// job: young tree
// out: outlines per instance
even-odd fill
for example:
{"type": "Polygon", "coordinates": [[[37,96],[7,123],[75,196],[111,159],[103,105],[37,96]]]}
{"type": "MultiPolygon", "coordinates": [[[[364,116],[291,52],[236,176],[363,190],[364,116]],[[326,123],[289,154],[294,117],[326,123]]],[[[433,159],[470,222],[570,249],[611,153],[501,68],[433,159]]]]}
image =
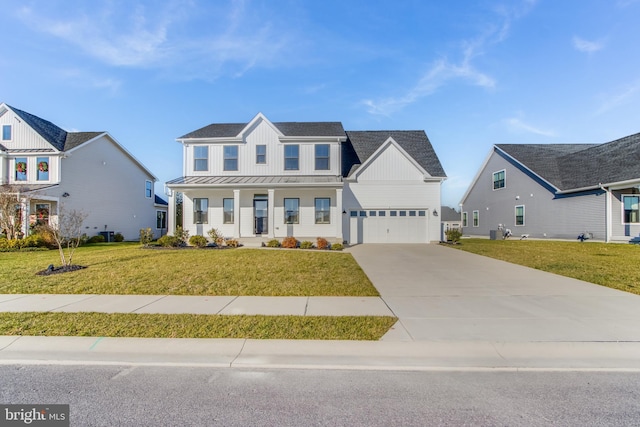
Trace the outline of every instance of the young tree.
{"type": "Polygon", "coordinates": [[[20,199],[25,197],[20,192],[18,187],[11,185],[2,185],[0,188],[0,233],[3,231],[8,239],[16,239],[20,230],[21,220],[20,199]]]}
{"type": "Polygon", "coordinates": [[[57,218],[54,222],[50,220],[50,224],[45,226],[50,232],[58,247],[61,260],[63,266],[71,266],[73,255],[76,249],[80,245],[82,238],[82,225],[87,216],[84,212],[73,210],[68,211],[61,205],[58,212],[57,218]]]}

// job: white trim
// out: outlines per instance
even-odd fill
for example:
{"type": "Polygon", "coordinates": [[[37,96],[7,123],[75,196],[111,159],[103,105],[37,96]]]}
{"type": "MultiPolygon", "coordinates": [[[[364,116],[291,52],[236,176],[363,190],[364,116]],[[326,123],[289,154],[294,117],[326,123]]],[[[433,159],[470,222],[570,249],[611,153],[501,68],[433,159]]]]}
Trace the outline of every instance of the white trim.
{"type": "Polygon", "coordinates": [[[501,190],[506,189],[506,170],[504,167],[503,169],[496,171],[492,173],[492,191],[497,191],[501,190]],[[495,184],[496,182],[495,178],[495,174],[501,173],[499,172],[503,172],[504,176],[503,181],[503,186],[498,188],[495,188],[495,184]]]}
{"type": "Polygon", "coordinates": [[[525,216],[525,205],[523,204],[521,205],[516,205],[514,208],[514,226],[518,227],[522,227],[526,225],[525,216]],[[522,209],[522,224],[517,224],[517,217],[518,217],[517,213],[517,209],[521,207],[522,209]]]}
{"type": "MultiPolygon", "coordinates": [[[[640,225],[640,218],[639,218],[639,222],[625,222],[625,221],[624,214],[625,216],[624,199],[626,197],[637,197],[639,200],[639,204],[640,204],[640,194],[620,194],[621,212],[621,224],[624,225],[640,225]]],[[[639,212],[639,216],[640,216],[640,211],[639,212]]],[[[640,205],[639,205],[639,209],[640,209],[640,205]]]]}

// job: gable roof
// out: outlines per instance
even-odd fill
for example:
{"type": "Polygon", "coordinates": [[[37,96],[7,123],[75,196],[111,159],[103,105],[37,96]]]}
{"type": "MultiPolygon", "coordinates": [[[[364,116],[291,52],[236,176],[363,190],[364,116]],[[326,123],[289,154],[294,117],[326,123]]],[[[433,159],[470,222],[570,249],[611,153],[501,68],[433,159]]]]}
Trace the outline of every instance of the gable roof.
{"type": "MultiPolygon", "coordinates": [[[[309,137],[313,136],[326,137],[344,137],[345,133],[341,122],[274,122],[272,123],[284,136],[303,137],[309,137]]],[[[179,137],[178,140],[187,139],[228,138],[233,138],[238,136],[246,127],[249,123],[230,123],[216,124],[214,123],[179,137]]]]}
{"type": "Polygon", "coordinates": [[[7,105],[14,113],[58,151],[67,151],[76,147],[106,132],[68,132],[59,127],[51,122],[29,113],[11,106],[7,105]]]}
{"type": "Polygon", "coordinates": [[[448,206],[441,206],[441,221],[461,221],[461,217],[460,212],[456,211],[455,209],[448,206]]]}
{"type": "Polygon", "coordinates": [[[399,131],[347,131],[346,133],[348,138],[347,143],[343,148],[343,176],[349,176],[372,155],[376,152],[381,145],[391,138],[425,170],[433,177],[446,177],[444,170],[425,132],[423,131],[399,131]]]}
{"type": "Polygon", "coordinates": [[[569,191],[597,187],[601,184],[608,184],[632,180],[640,180],[640,133],[602,144],[501,144],[494,146],[508,155],[548,182],[560,191],[569,191]]]}

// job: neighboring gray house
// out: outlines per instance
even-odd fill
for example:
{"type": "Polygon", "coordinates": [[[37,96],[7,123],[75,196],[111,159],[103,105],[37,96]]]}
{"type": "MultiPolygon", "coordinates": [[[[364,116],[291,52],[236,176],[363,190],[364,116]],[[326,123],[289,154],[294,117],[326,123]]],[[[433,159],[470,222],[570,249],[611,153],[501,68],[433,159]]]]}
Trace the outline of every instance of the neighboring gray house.
{"type": "Polygon", "coordinates": [[[446,175],[424,131],[362,131],[346,132],[340,122],[272,122],[260,113],[247,123],[212,124],[177,138],[183,146],[183,176],[168,182],[169,206],[169,234],[175,230],[175,198],[177,192],[183,193],[183,222],[182,226],[192,234],[205,235],[213,227],[228,237],[266,239],[293,236],[301,240],[314,240],[319,237],[350,244],[400,242],[423,243],[440,240],[440,221],[437,216],[441,201],[441,184],[446,175]]]}
{"type": "MultiPolygon", "coordinates": [[[[22,233],[28,234],[30,226],[40,222],[55,221],[61,205],[68,210],[79,210],[87,214],[84,224],[85,233],[90,236],[103,232],[121,232],[126,240],[138,240],[140,228],[153,228],[158,236],[162,230],[155,227],[163,224],[158,221],[159,212],[167,212],[166,202],[154,195],[155,176],[107,132],[68,132],[46,120],[0,102],[0,185],[9,185],[18,190],[17,196],[20,202],[22,233]]],[[[163,228],[166,233],[166,220],[163,228]]]]}
{"type": "Polygon", "coordinates": [[[526,234],[533,238],[559,238],[576,239],[582,232],[595,240],[612,241],[629,241],[640,234],[640,133],[603,144],[503,144],[495,145],[461,200],[464,235],[479,236],[490,236],[490,230],[510,229],[515,237],[526,234]]]}

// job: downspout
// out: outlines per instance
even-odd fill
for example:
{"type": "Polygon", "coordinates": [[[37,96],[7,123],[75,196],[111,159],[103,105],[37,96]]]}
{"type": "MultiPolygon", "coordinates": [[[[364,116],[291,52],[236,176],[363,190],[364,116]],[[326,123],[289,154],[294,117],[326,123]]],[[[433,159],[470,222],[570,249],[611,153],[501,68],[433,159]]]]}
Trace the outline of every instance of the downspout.
{"type": "Polygon", "coordinates": [[[599,184],[599,188],[604,191],[606,195],[605,206],[605,242],[608,243],[611,241],[612,226],[611,217],[611,210],[612,212],[611,203],[611,195],[610,190],[606,189],[600,182],[599,184]]]}

